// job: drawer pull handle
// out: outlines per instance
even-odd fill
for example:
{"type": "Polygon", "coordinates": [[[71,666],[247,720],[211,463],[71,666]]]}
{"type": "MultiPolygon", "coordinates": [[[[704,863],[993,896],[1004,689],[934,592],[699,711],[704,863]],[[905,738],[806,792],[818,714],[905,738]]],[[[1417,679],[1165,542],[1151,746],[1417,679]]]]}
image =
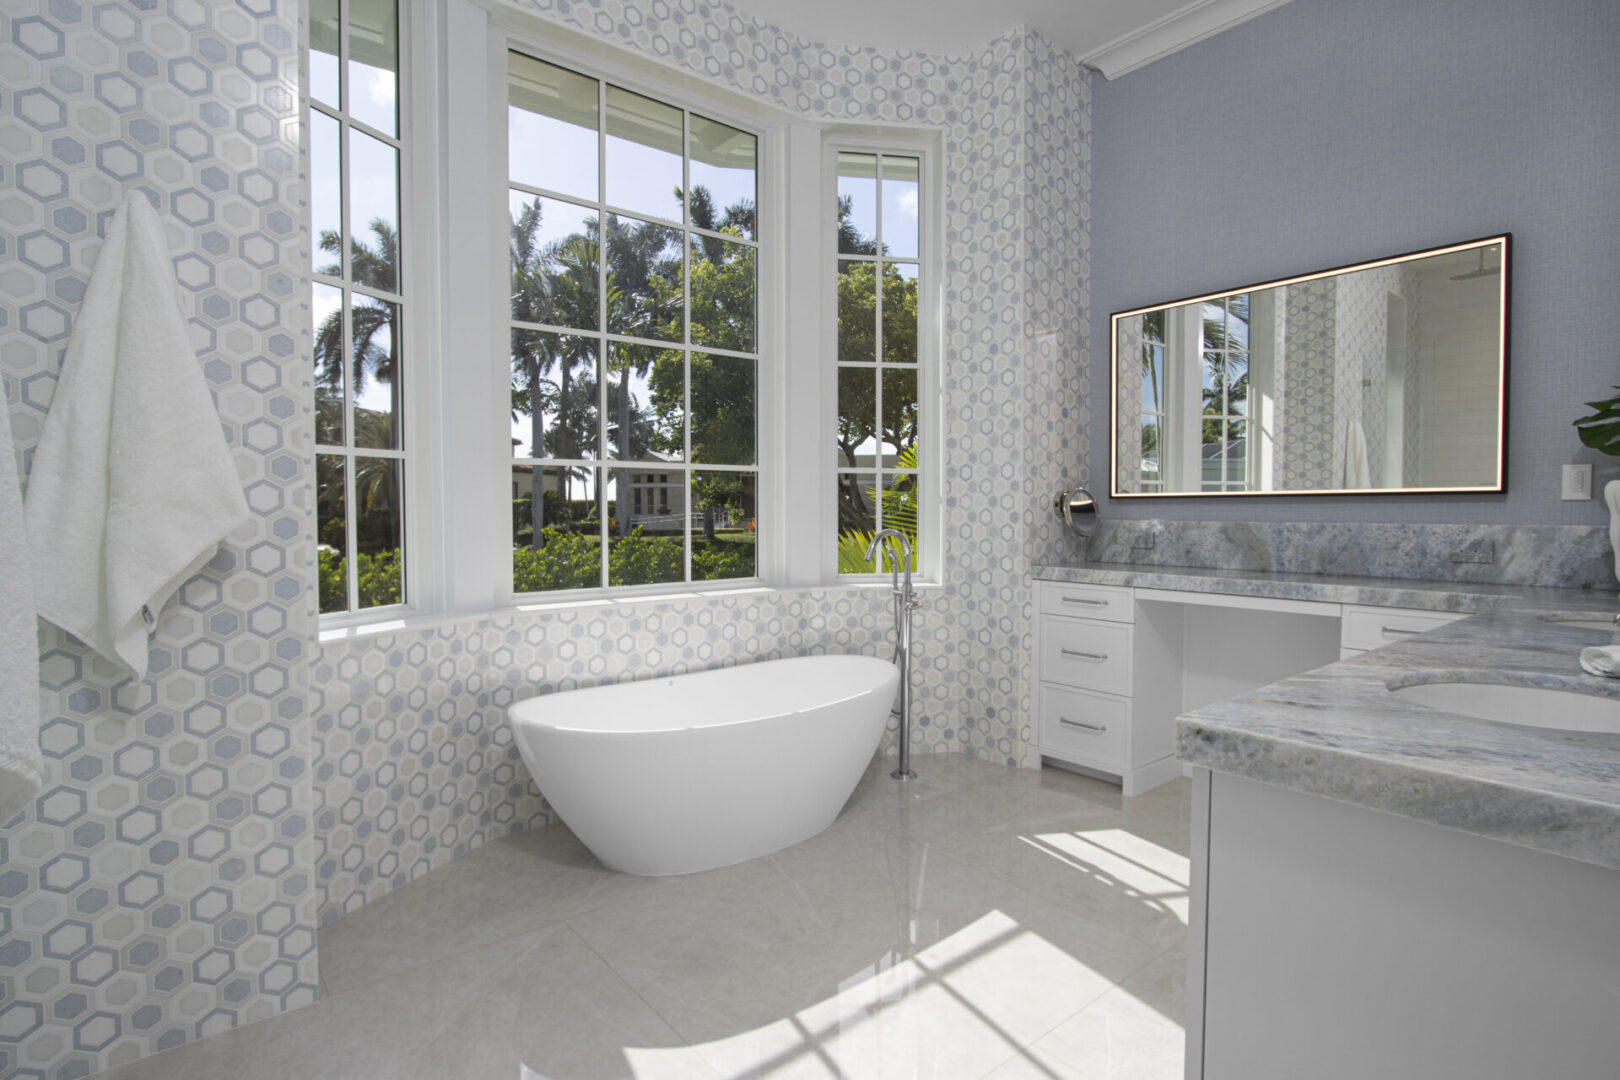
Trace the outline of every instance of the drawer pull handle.
{"type": "Polygon", "coordinates": [[[1386,635],[1412,635],[1421,633],[1421,630],[1386,626],[1381,626],[1381,632],[1386,635]]]}
{"type": "Polygon", "coordinates": [[[1061,602],[1067,604],[1076,604],[1089,606],[1104,607],[1109,606],[1110,601],[1078,597],[1062,597],[1061,602]]]}
{"type": "Polygon", "coordinates": [[[1062,655],[1093,662],[1105,662],[1108,658],[1108,654],[1102,653],[1094,653],[1072,650],[1064,648],[1059,650],[1062,655]]]}
{"type": "Polygon", "coordinates": [[[1095,725],[1059,717],[1060,724],[1070,727],[1078,728],[1097,733],[1104,733],[1107,729],[1106,725],[1095,725]]]}

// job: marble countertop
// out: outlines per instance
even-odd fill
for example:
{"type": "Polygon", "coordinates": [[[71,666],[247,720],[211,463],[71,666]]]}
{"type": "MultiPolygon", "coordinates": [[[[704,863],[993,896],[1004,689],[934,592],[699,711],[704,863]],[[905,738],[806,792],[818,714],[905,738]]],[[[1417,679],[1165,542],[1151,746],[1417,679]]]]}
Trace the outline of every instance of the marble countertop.
{"type": "Polygon", "coordinates": [[[1606,610],[1612,614],[1620,605],[1613,594],[1591,590],[1309,574],[1186,568],[1164,568],[1102,563],[1075,567],[1038,567],[1033,574],[1034,579],[1336,603],[1344,603],[1469,613],[1529,606],[1545,609],[1606,610]]]}
{"type": "Polygon", "coordinates": [[[1182,761],[1620,870],[1620,734],[1581,733],[1490,722],[1443,711],[1400,697],[1391,688],[1434,682],[1469,682],[1552,688],[1620,700],[1620,680],[1587,676],[1578,665],[1579,651],[1590,645],[1620,644],[1620,632],[1547,621],[1539,616],[1552,612],[1615,612],[1615,597],[1589,591],[1374,579],[1096,566],[1042,569],[1037,579],[1480,613],[1371,652],[1185,714],[1177,720],[1177,754],[1182,761]]]}

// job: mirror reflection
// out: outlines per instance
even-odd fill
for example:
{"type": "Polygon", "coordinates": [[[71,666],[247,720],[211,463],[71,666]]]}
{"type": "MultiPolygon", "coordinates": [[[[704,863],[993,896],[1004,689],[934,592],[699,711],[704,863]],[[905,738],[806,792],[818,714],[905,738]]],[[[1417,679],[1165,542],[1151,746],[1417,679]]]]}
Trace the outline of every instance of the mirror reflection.
{"type": "Polygon", "coordinates": [[[1118,496],[1263,494],[1383,491],[1496,491],[1502,489],[1508,239],[1506,235],[1114,315],[1113,495],[1118,496]]]}

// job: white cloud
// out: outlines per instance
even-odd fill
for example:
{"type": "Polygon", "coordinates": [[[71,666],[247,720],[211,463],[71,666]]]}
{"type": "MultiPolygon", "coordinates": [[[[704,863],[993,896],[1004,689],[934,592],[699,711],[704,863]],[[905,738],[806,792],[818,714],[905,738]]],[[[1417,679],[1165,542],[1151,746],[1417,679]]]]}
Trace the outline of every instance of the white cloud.
{"type": "Polygon", "coordinates": [[[372,73],[368,88],[368,96],[373,105],[379,107],[387,107],[394,105],[396,93],[396,81],[394,73],[375,68],[372,73]]]}
{"type": "Polygon", "coordinates": [[[918,215],[918,193],[915,189],[902,192],[899,197],[898,202],[901,211],[914,220],[918,215]]]}

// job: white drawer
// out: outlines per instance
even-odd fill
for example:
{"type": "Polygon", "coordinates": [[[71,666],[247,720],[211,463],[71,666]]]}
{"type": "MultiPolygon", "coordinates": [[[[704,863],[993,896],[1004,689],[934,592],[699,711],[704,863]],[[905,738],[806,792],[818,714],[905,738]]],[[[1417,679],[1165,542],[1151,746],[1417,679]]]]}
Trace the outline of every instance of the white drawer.
{"type": "Polygon", "coordinates": [[[1128,588],[1083,584],[1044,582],[1040,591],[1042,599],[1042,613],[1056,614],[1125,623],[1134,622],[1132,590],[1128,588]]]}
{"type": "Polygon", "coordinates": [[[1039,680],[1127,696],[1131,694],[1131,650],[1132,626],[1046,615],[1042,617],[1040,665],[1038,675],[1039,680]]]}
{"type": "Polygon", "coordinates": [[[1039,738],[1041,749],[1051,756],[1125,768],[1131,713],[1131,701],[1124,699],[1042,683],[1040,687],[1039,738]]]}
{"type": "Polygon", "coordinates": [[[1467,617],[1465,614],[1363,606],[1346,605],[1343,610],[1341,629],[1341,647],[1348,649],[1374,649],[1467,617]]]}
{"type": "Polygon", "coordinates": [[[1354,648],[1345,648],[1341,647],[1340,656],[1341,661],[1347,660],[1357,656],[1363,655],[1367,650],[1354,648]]]}

